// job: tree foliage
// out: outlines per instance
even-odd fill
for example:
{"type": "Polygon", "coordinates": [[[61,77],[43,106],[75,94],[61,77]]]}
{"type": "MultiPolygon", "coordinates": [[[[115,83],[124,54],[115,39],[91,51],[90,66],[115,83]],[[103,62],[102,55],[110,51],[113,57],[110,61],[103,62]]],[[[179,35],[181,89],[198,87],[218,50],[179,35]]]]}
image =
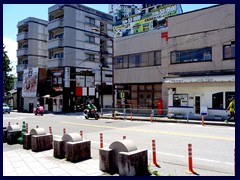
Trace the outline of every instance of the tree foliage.
{"type": "Polygon", "coordinates": [[[13,70],[13,66],[11,66],[11,62],[7,54],[7,51],[5,51],[5,47],[3,44],[3,64],[2,62],[3,66],[3,84],[4,82],[3,87],[5,89],[3,89],[5,93],[6,93],[11,90],[12,90],[14,86],[14,82],[15,76],[9,73],[13,70]]]}

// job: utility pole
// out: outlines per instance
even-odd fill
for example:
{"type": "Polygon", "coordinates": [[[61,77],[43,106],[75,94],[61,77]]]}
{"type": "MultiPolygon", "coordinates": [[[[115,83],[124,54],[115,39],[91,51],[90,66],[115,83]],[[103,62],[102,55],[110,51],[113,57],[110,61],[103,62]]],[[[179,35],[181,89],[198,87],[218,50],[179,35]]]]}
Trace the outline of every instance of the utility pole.
{"type": "Polygon", "coordinates": [[[101,106],[100,106],[102,110],[103,106],[103,69],[104,57],[101,55],[103,55],[101,46],[100,48],[100,63],[101,61],[100,67],[100,71],[101,75],[100,73],[101,79],[101,83],[100,81],[101,85],[100,92],[101,102],[101,106]]]}

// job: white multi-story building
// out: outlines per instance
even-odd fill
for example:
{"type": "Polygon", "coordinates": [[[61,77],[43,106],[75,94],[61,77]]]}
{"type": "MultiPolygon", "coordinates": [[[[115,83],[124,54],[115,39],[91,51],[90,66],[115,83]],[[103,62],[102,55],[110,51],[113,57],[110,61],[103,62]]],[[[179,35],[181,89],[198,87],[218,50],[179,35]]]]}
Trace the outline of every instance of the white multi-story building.
{"type": "Polygon", "coordinates": [[[49,111],[55,111],[59,112],[63,111],[67,112],[76,110],[89,99],[94,100],[94,104],[99,107],[112,106],[112,100],[112,41],[112,16],[97,10],[78,4],[57,4],[48,9],[49,16],[48,29],[48,72],[49,82],[51,82],[51,88],[49,89],[49,93],[45,98],[44,104],[49,111]],[[94,32],[93,29],[94,29],[100,32],[94,32]],[[101,83],[103,87],[101,92],[101,83]],[[102,64],[101,58],[104,62],[102,64]]]}
{"type": "Polygon", "coordinates": [[[47,21],[31,17],[21,20],[17,25],[18,30],[17,39],[18,44],[17,55],[18,61],[16,70],[18,79],[17,82],[18,101],[17,107],[19,111],[32,111],[32,108],[36,105],[39,98],[39,94],[41,93],[42,89],[38,87],[38,78],[39,73],[46,68],[47,64],[47,21]],[[28,75],[29,79],[31,75],[31,82],[26,80],[28,75]],[[35,72],[35,74],[31,73],[35,72]]]}

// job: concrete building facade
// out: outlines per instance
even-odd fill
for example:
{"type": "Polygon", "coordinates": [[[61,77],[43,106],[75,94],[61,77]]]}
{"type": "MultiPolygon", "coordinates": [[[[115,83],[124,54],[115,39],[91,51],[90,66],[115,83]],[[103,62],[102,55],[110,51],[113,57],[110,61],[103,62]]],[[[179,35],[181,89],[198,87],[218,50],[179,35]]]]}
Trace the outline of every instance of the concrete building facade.
{"type": "Polygon", "coordinates": [[[108,38],[112,36],[112,16],[97,10],[78,4],[58,4],[48,8],[49,17],[48,28],[48,60],[47,64],[48,68],[48,80],[51,85],[48,94],[45,95],[44,100],[45,110],[57,112],[66,112],[78,110],[88,100],[93,100],[98,107],[103,103],[103,107],[107,106],[111,106],[112,72],[112,41],[108,38]],[[99,32],[93,32],[93,28],[99,30],[99,32]],[[103,102],[100,101],[102,94],[103,96],[103,102]],[[101,84],[103,85],[101,89],[101,84]]]}
{"type": "Polygon", "coordinates": [[[31,17],[21,20],[17,25],[18,30],[17,39],[18,47],[17,51],[17,55],[18,61],[16,70],[18,78],[17,83],[17,98],[18,96],[17,105],[17,109],[20,111],[32,111],[34,107],[37,103],[41,89],[37,87],[38,85],[37,83],[39,75],[38,72],[43,71],[39,69],[46,70],[47,62],[47,21],[31,17]],[[28,88],[23,90],[23,88],[27,82],[28,77],[30,80],[30,75],[32,78],[28,84],[28,88]],[[32,70],[36,71],[34,77],[31,73],[34,71],[32,70]],[[30,89],[30,85],[32,88],[34,83],[35,89],[30,89]]]}
{"type": "MultiPolygon", "coordinates": [[[[161,109],[165,109],[176,116],[196,118],[201,118],[202,113],[207,114],[205,118],[216,119],[222,119],[227,116],[226,109],[230,98],[235,95],[235,5],[229,4],[224,5],[220,5],[174,16],[167,18],[168,26],[166,29],[153,31],[122,38],[115,39],[115,70],[114,81],[117,88],[117,107],[123,107],[161,109]]],[[[157,112],[163,113],[162,110],[157,112]]]]}

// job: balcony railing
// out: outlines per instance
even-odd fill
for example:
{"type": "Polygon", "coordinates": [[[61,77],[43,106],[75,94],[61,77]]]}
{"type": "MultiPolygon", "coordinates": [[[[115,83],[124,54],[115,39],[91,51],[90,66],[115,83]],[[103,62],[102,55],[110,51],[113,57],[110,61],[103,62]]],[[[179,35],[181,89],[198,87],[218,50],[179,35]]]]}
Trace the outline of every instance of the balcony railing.
{"type": "Polygon", "coordinates": [[[49,22],[48,23],[48,31],[59,28],[63,27],[63,25],[64,19],[60,18],[59,19],[55,19],[49,22]]]}
{"type": "Polygon", "coordinates": [[[65,39],[61,38],[57,38],[55,39],[49,40],[48,45],[48,49],[58,48],[59,47],[63,47],[63,40],[65,39]]]}
{"type": "Polygon", "coordinates": [[[61,58],[51,58],[53,59],[48,59],[48,60],[47,64],[48,68],[58,67],[62,67],[63,65],[63,59],[61,58]]]}
{"type": "Polygon", "coordinates": [[[28,48],[20,48],[22,49],[18,49],[17,52],[17,56],[19,57],[20,56],[24,56],[28,55],[28,48]]]}
{"type": "Polygon", "coordinates": [[[20,41],[28,38],[28,33],[26,32],[22,32],[18,34],[17,35],[17,41],[20,41]]]}
{"type": "Polygon", "coordinates": [[[17,68],[17,73],[22,72],[25,70],[23,69],[27,69],[28,64],[20,64],[16,66],[17,68]]]}

